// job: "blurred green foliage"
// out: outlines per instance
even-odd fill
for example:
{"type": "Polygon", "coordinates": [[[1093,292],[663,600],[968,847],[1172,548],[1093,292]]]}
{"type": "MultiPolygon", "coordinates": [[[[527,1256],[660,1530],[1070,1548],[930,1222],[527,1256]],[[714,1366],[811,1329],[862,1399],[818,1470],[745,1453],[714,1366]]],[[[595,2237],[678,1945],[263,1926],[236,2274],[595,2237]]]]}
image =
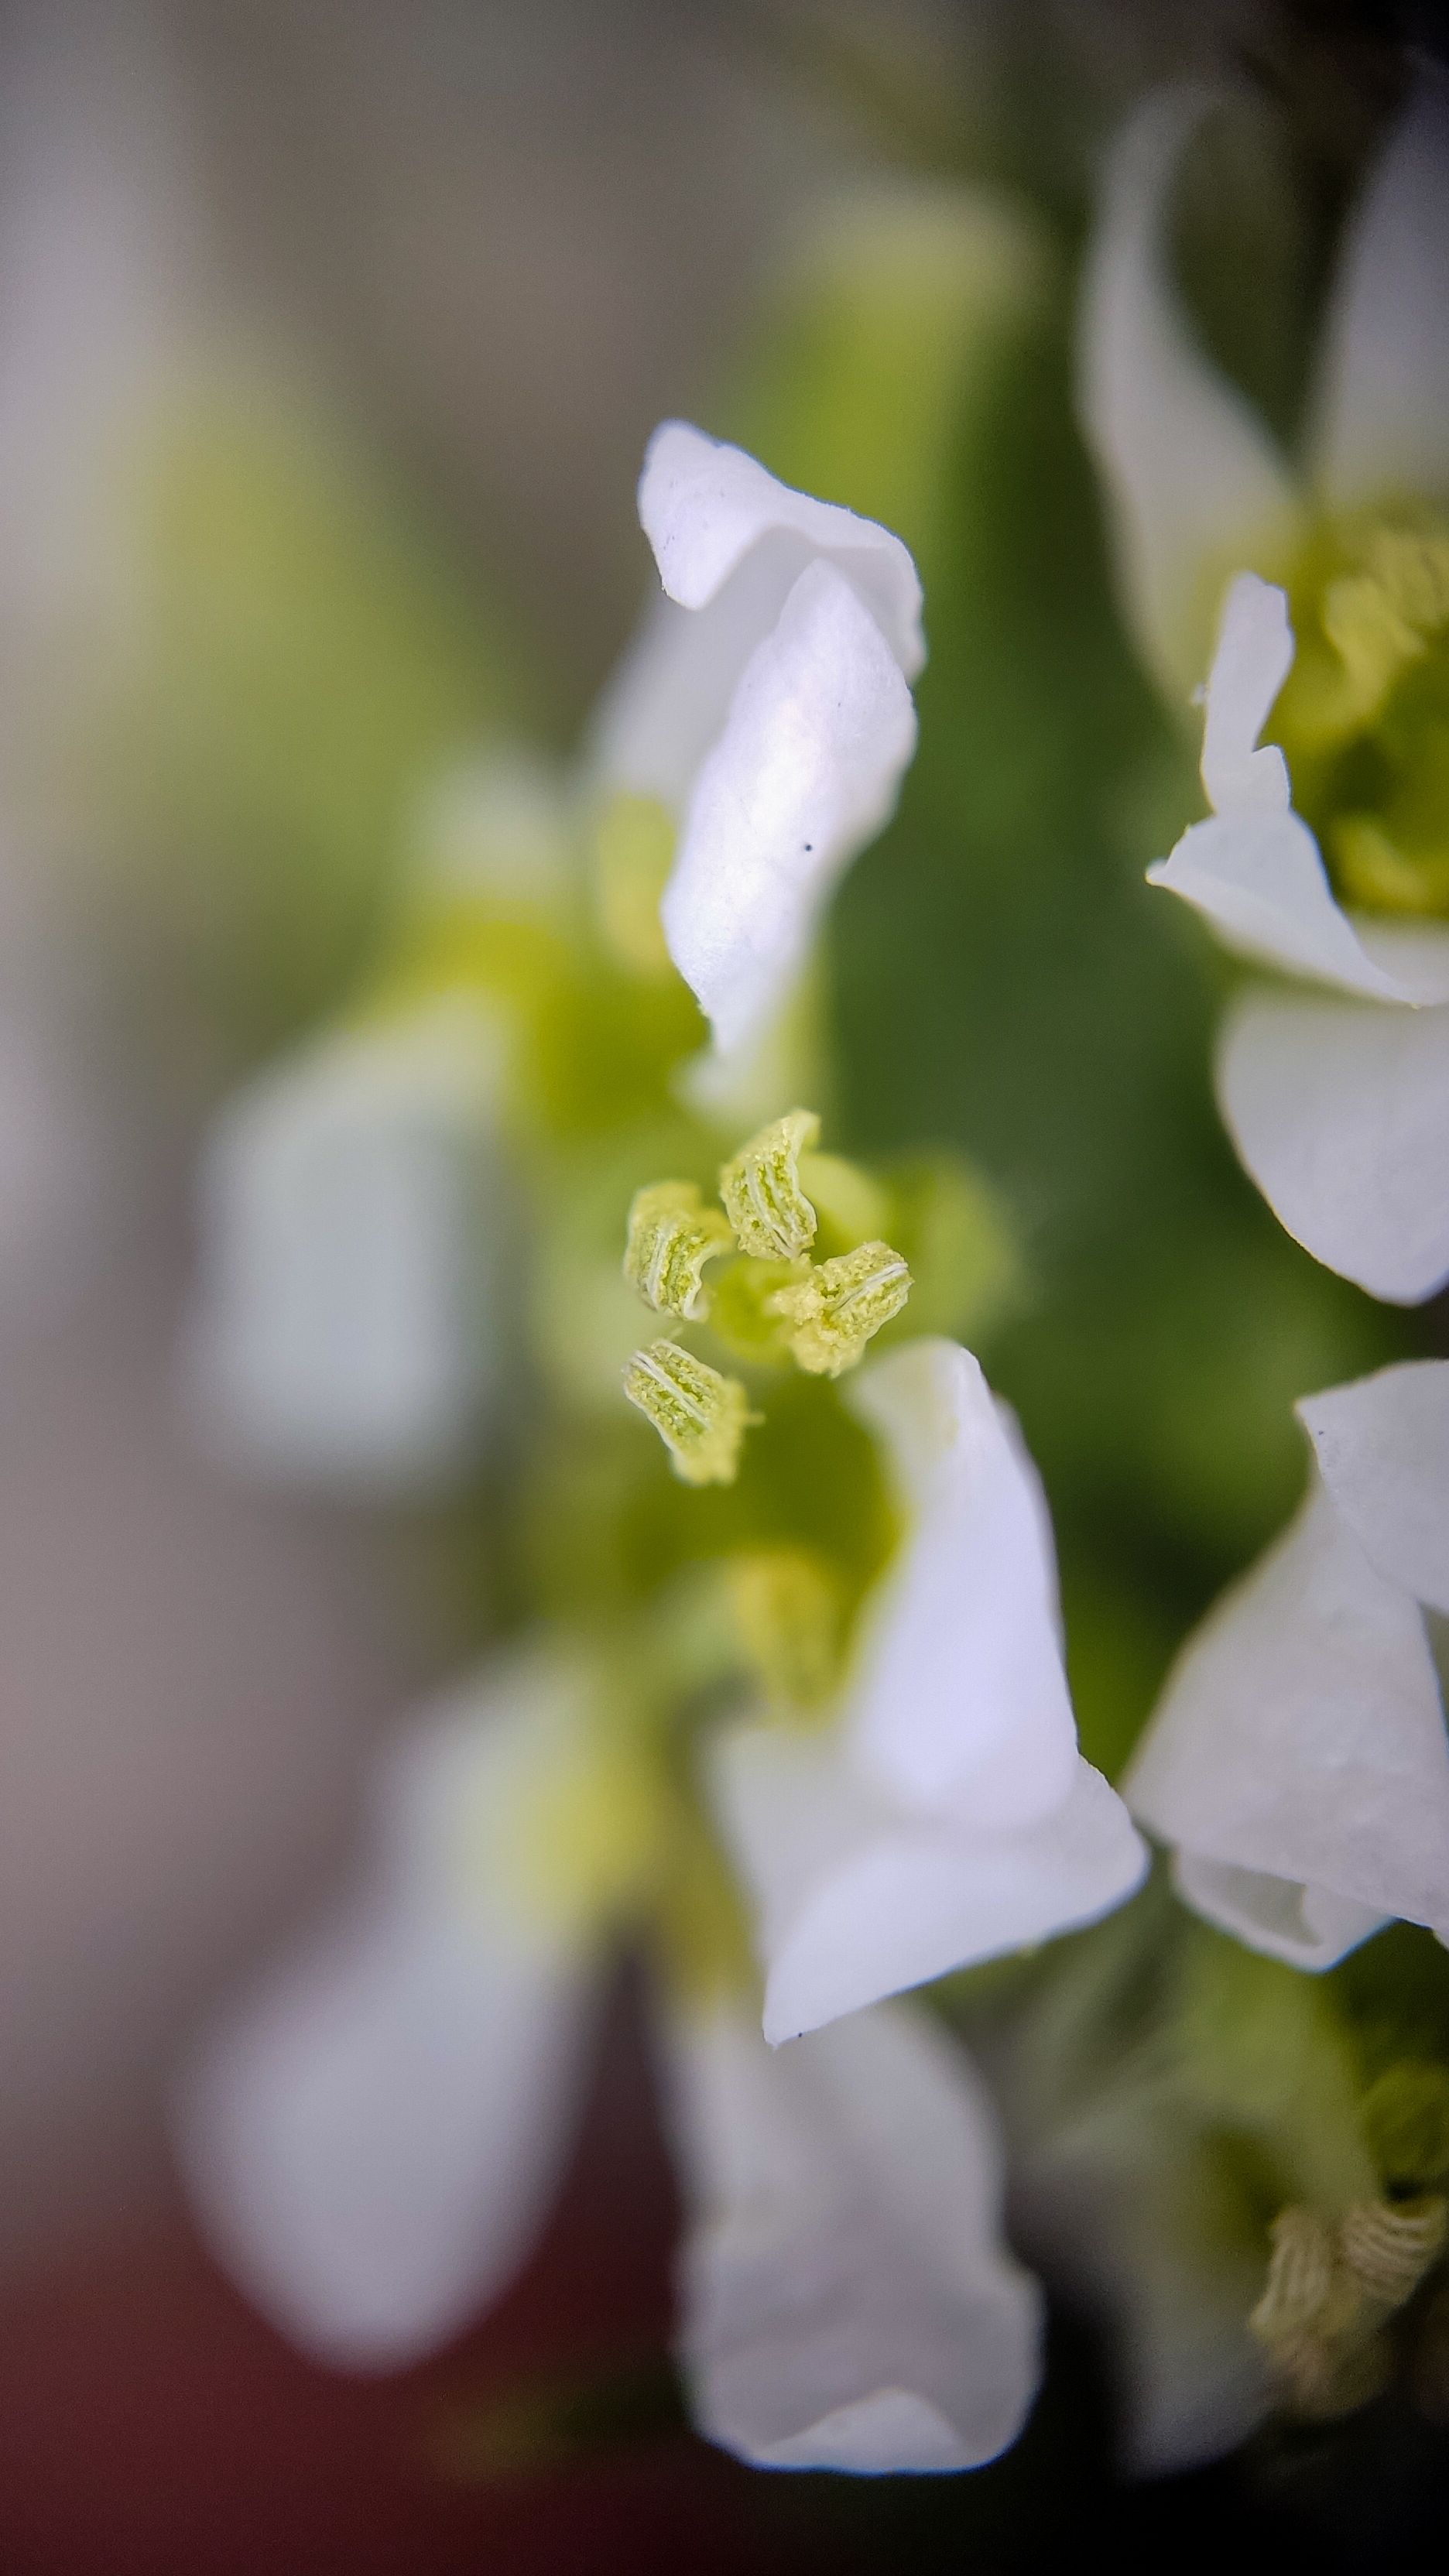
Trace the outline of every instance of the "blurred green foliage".
{"type": "Polygon", "coordinates": [[[415,796],[444,762],[535,714],[527,648],[480,576],[406,489],[321,411],[292,405],[263,383],[243,380],[159,403],[117,477],[116,510],[138,569],[128,628],[98,703],[80,715],[89,836],[101,845],[120,941],[144,946],[131,965],[143,991],[160,996],[171,1050],[192,1049],[202,1084],[212,1084],[336,1005],[380,947],[415,796]]]}

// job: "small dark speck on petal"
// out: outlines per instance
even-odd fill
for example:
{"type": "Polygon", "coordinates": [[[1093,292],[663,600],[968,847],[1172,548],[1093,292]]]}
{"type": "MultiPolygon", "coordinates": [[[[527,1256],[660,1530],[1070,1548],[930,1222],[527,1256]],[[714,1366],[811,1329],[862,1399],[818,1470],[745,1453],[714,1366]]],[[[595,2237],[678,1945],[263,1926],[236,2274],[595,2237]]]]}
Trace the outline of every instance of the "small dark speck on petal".
{"type": "Polygon", "coordinates": [[[813,851],[813,845],[807,842],[803,845],[804,849],[807,853],[813,851]]]}

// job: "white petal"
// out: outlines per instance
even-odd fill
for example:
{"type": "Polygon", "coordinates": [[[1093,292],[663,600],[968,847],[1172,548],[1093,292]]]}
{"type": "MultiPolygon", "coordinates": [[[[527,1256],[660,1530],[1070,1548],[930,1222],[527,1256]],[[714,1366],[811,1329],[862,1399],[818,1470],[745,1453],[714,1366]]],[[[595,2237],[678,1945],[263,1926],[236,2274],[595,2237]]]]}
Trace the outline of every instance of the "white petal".
{"type": "Polygon", "coordinates": [[[1323,1263],[1383,1299],[1411,1304],[1432,1295],[1449,1274],[1449,1008],[1397,1011],[1353,1002],[1248,994],[1230,1012],[1220,1037],[1217,1070],[1218,1100],[1242,1161],[1287,1230],[1323,1263]]]}
{"type": "Polygon", "coordinates": [[[812,557],[802,538],[784,532],[765,537],[747,554],[705,610],[691,611],[662,596],[653,602],[600,699],[590,725],[590,759],[607,784],[656,797],[682,815],[701,764],[723,730],[743,670],[759,644],[774,628],[787,598],[812,557]]]}
{"type": "Polygon", "coordinates": [[[1389,920],[1379,916],[1357,915],[1354,921],[1361,945],[1375,966],[1392,979],[1405,999],[1419,1007],[1449,1002],[1449,923],[1420,920],[1389,920]]]}
{"type": "Polygon", "coordinates": [[[526,2253],[563,2164],[583,2068],[582,2026],[599,1973],[589,1940],[510,1885],[505,1864],[520,1794],[542,1779],[566,1738],[575,1676],[545,1654],[507,1658],[458,1691],[389,1751],[376,1784],[380,1848],[363,1895],[213,2027],[177,2089],[177,2146],[199,2218],[220,2260],[285,2334],[322,2358],[357,2368],[399,2366],[442,2342],[502,2288],[526,2253]]]}
{"type": "Polygon", "coordinates": [[[965,1823],[929,1821],[894,1806],[849,1766],[836,1743],[753,1726],[726,1734],[713,1749],[712,1786],[725,1838],[760,1910],[758,1941],[766,1976],[764,2035],[774,2045],[948,1971],[1041,1941],[1098,1917],[1132,1892],[1147,1859],[1120,1799],[1078,1756],[1065,1796],[1051,1815],[1013,1831],[975,1831],[965,1823]]]}
{"type": "Polygon", "coordinates": [[[847,1401],[886,1445],[908,1531],[871,1604],[843,1719],[844,1737],[863,1772],[902,1805],[986,1829],[1030,1823],[1062,1803],[1077,1765],[1076,1734],[1061,1656],[1053,1544],[1046,1502],[1011,1412],[993,1399],[975,1357],[952,1342],[932,1339],[912,1343],[853,1380],[847,1401]]]}
{"type": "Polygon", "coordinates": [[[1295,1408],[1312,1438],[1323,1483],[1380,1575],[1449,1617],[1449,1361],[1428,1360],[1394,1365],[1358,1382],[1305,1398],[1295,1408]]]}
{"type": "Polygon", "coordinates": [[[639,485],[639,515],[654,552],[665,594],[688,610],[706,609],[750,551],[768,536],[784,531],[802,541],[808,558],[826,556],[845,574],[878,625],[907,681],[915,679],[924,663],[920,584],[909,552],[898,536],[847,509],[809,497],[782,484],[745,452],[678,420],[662,423],[650,440],[639,485]]]}
{"type": "Polygon", "coordinates": [[[1219,815],[1286,811],[1292,803],[1286,761],[1277,746],[1255,747],[1293,661],[1294,647],[1284,591],[1247,571],[1233,578],[1224,601],[1218,641],[1208,681],[1201,772],[1210,801],[1219,815]]]}
{"type": "Polygon", "coordinates": [[[339,1924],[215,2032],[187,2078],[179,2106],[179,2149],[201,2222],[220,2260],[281,2332],[320,2358],[357,2369],[400,2367],[445,2341],[504,2286],[527,2251],[562,2168],[578,2086],[582,2021],[590,1980],[578,1956],[504,1942],[489,1925],[410,1906],[390,1893],[339,1924]]]}
{"type": "Polygon", "coordinates": [[[1379,1576],[1316,1477],[1309,1499],[1290,1531],[1220,1603],[1185,1649],[1123,1788],[1135,1815],[1178,1851],[1180,1883],[1194,1905],[1257,1947],[1305,1966],[1325,1967],[1387,1915],[1449,1928],[1449,1743],[1421,1616],[1412,1596],[1379,1576]]]}
{"type": "Polygon", "coordinates": [[[268,1473],[406,1491],[457,1471],[477,1444],[496,1374],[501,1318],[487,1310],[501,1264],[496,1235],[505,1204],[491,1139],[501,1043],[487,1015],[463,1001],[443,1004],[403,1022],[335,1034],[252,1081],[220,1113],[205,1145],[200,1182],[201,1264],[186,1357],[187,1388],[200,1430],[229,1457],[268,1473]]]}
{"type": "Polygon", "coordinates": [[[1173,1857],[1173,1883],[1188,1904],[1254,1949],[1298,1967],[1319,1972],[1332,1966],[1391,1919],[1377,1907],[1363,1905],[1324,1886],[1242,1868],[1181,1847],[1173,1857]]]}
{"type": "Polygon", "coordinates": [[[1317,845],[1307,826],[1292,811],[1219,815],[1190,827],[1168,858],[1147,869],[1148,882],[1176,893],[1204,914],[1227,946],[1256,960],[1354,992],[1398,1001],[1411,998],[1365,951],[1332,894],[1317,845]]]}
{"type": "Polygon", "coordinates": [[[752,2013],[723,2007],[708,2019],[678,2020],[668,2035],[673,2115],[692,2226],[681,2259],[684,2316],[680,2346],[702,2431],[754,2465],[874,2473],[965,2469],[995,2456],[1019,2434],[1039,2381],[1040,2296],[1011,2258],[1000,2236],[1001,2162],[992,2105],[963,2055],[923,2017],[902,2006],[859,2015],[776,2056],[764,2047],[752,2013]]]}
{"type": "Polygon", "coordinates": [[[888,819],[917,735],[910,693],[879,629],[846,579],[819,561],[795,583],[775,628],[756,649],[740,681],[723,734],[700,772],[661,913],[672,958],[711,1018],[717,1048],[726,1055],[747,1048],[776,1013],[806,962],[816,921],[842,871],[888,819]]]}
{"type": "Polygon", "coordinates": [[[1352,222],[1331,314],[1315,408],[1319,425],[1315,444],[1318,481],[1330,505],[1351,506],[1394,496],[1449,493],[1449,100],[1441,72],[1425,71],[1407,114],[1394,133],[1352,222]]]}
{"type": "Polygon", "coordinates": [[[1124,127],[1107,162],[1100,214],[1085,274],[1080,312],[1079,400],[1085,431],[1098,460],[1112,505],[1123,586],[1146,654],[1170,699],[1184,702],[1206,665],[1213,616],[1224,577],[1244,561],[1277,561],[1291,544],[1300,512],[1293,485],[1267,432],[1241,396],[1214,370],[1194,340],[1166,270],[1167,201],[1184,146],[1213,101],[1206,91],[1176,88],[1153,95],[1124,127]]]}

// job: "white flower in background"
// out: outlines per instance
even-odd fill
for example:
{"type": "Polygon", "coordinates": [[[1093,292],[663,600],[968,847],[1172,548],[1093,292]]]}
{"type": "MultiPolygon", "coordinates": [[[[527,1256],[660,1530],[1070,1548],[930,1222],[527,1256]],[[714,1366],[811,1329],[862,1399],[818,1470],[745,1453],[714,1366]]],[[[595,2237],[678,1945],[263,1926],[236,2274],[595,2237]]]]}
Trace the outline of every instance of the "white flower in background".
{"type": "Polygon", "coordinates": [[[1183,147],[1213,101],[1193,91],[1157,97],[1129,124],[1113,156],[1082,308],[1082,411],[1114,505],[1125,594],[1147,656],[1174,700],[1197,679],[1223,579],[1232,574],[1208,691],[1202,774],[1214,810],[1150,876],[1196,905],[1229,944],[1286,973],[1332,988],[1333,998],[1252,990],[1231,1010],[1218,1051],[1218,1096],[1243,1162],[1287,1228],[1318,1258],[1380,1297],[1409,1304],[1433,1294],[1449,1274],[1449,932],[1419,915],[1449,909],[1449,825],[1435,693],[1449,650],[1449,116],[1439,78],[1428,74],[1372,176],[1351,224],[1330,306],[1300,473],[1194,344],[1164,272],[1165,204],[1183,147]],[[1276,720],[1333,868],[1357,901],[1396,920],[1349,919],[1335,900],[1314,833],[1293,810],[1283,752],[1254,747],[1282,692],[1276,720]],[[1296,649],[1284,595],[1240,567],[1288,575],[1300,628],[1296,649]]]}
{"type": "Polygon", "coordinates": [[[506,1280],[503,1190],[494,1131],[503,1041],[488,1012],[467,996],[451,996],[399,1018],[336,1031],[256,1077],[229,1100],[207,1134],[199,1175],[200,1253],[182,1365],[190,1417],[204,1442],[229,1460],[270,1475],[375,1493],[425,1489],[469,1466],[494,1402],[506,1280]]]}
{"type": "MultiPolygon", "coordinates": [[[[197,1182],[198,1256],[182,1350],[183,1391],[196,1433],[219,1455],[252,1471],[355,1493],[411,1495],[444,1486],[474,1466],[498,1412],[521,1335],[508,1284],[517,1264],[519,1218],[500,1128],[511,1039],[505,1010],[461,986],[375,1008],[262,1069],[225,1102],[204,1139],[197,1182]]],[[[563,782],[539,760],[500,749],[442,779],[422,818],[418,897],[442,914],[483,903],[545,919],[563,912],[574,893],[573,817],[563,782]]]]}
{"type": "Polygon", "coordinates": [[[860,1374],[848,1399],[889,1453],[906,1527],[895,1559],[871,1597],[835,1724],[812,1735],[752,1724],[723,1736],[715,1750],[712,1779],[727,1838],[760,1903],[766,2037],[777,2043],[949,1970],[1038,1942],[1104,1914],[1137,1886],[1147,1857],[1119,1798],[1080,1755],[1063,1665],[1052,1538],[1045,1500],[1012,1413],[991,1394],[972,1355],[947,1341],[921,1340],[860,1374]]]}
{"type": "Polygon", "coordinates": [[[707,1076],[715,1094],[729,1097],[771,1036],[805,972],[818,919],[846,867],[888,821],[917,738],[910,686],[925,661],[919,581],[906,546],[876,523],[789,489],[743,452],[678,421],[664,423],[649,442],[638,502],[665,592],[605,698],[594,731],[600,773],[622,790],[655,798],[680,822],[680,840],[661,909],[670,954],[712,1023],[715,1061],[707,1076]]]}
{"type": "Polygon", "coordinates": [[[1176,1884],[1193,1907],[1256,1948],[1302,1967],[1324,1969],[1394,1916],[1427,1925],[1449,1942],[1449,1750],[1430,1622],[1449,1616],[1449,1362],[1410,1362],[1304,1400],[1297,1409],[1314,1447],[1310,1494],[1291,1529],[1217,1606],[1185,1649],[1123,1786],[1134,1814],[1173,1850],[1176,1884]]]}
{"type": "MultiPolygon", "coordinates": [[[[669,1822],[641,1749],[592,1726],[588,1671],[546,1646],[500,1660],[392,1751],[379,1782],[377,1864],[353,1907],[214,2031],[180,2088],[179,2149],[201,2219],[221,2259],[280,2328],[318,2357],[359,2369],[401,2366],[444,2341],[498,2294],[526,2256],[566,2160],[611,1938],[647,1888],[669,1822]]],[[[763,2043],[749,1996],[660,1997],[657,2031],[690,2222],[680,2262],[681,2354],[702,2431],[757,2464],[873,2471],[962,2469],[994,2455],[1018,2433],[1038,2382],[1039,2297],[1000,2241],[1001,2171],[993,2117],[978,2081],[947,2039],[910,2006],[885,2007],[777,2057],[763,2043]]]]}

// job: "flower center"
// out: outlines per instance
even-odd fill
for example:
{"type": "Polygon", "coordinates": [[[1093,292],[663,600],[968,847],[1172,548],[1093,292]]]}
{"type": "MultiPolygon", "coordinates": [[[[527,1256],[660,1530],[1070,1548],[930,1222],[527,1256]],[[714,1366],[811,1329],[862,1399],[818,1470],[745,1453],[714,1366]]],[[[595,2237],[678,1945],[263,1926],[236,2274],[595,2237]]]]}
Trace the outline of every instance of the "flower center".
{"type": "Polygon", "coordinates": [[[1338,894],[1356,909],[1415,915],[1449,915],[1449,515],[1426,505],[1325,521],[1311,536],[1289,585],[1290,614],[1297,645],[1295,662],[1265,731],[1287,755],[1296,808],[1314,829],[1338,894]]]}

